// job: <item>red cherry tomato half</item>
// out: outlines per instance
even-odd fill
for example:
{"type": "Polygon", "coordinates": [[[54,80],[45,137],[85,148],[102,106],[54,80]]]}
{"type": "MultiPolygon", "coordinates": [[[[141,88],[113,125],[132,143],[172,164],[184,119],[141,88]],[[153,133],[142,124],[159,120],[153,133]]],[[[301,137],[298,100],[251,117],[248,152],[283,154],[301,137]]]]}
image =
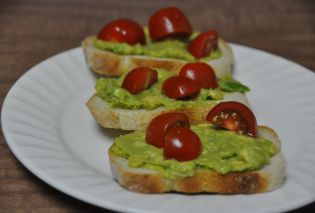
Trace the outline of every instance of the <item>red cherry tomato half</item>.
{"type": "Polygon", "coordinates": [[[201,62],[196,62],[192,63],[188,63],[181,68],[179,75],[180,76],[186,77],[196,81],[198,81],[202,88],[206,88],[206,89],[219,87],[218,86],[218,85],[215,73],[211,66],[205,63],[201,62]]]}
{"type": "Polygon", "coordinates": [[[125,77],[122,84],[122,88],[126,89],[127,90],[131,93],[133,94],[137,94],[148,88],[154,84],[157,80],[158,75],[157,71],[146,67],[139,67],[130,71],[125,77]]]}
{"type": "Polygon", "coordinates": [[[154,41],[163,39],[167,37],[187,37],[191,35],[192,33],[192,27],[189,21],[182,11],[175,7],[167,7],[169,8],[164,8],[156,12],[150,17],[149,24],[149,32],[151,37],[154,41]]]}
{"type": "Polygon", "coordinates": [[[206,120],[212,123],[217,126],[233,131],[240,134],[248,135],[254,137],[256,136],[257,126],[257,122],[255,116],[251,110],[245,105],[241,103],[233,101],[229,101],[227,102],[222,102],[216,105],[207,115],[206,120]]]}
{"type": "Polygon", "coordinates": [[[98,34],[98,39],[100,39],[106,41],[125,42],[131,45],[133,45],[137,43],[144,44],[145,42],[145,38],[143,28],[137,23],[131,20],[127,19],[118,19],[111,22],[104,26],[98,34]]]}
{"type": "Polygon", "coordinates": [[[188,48],[189,52],[197,59],[208,56],[208,55],[218,47],[218,37],[217,32],[213,30],[210,30],[199,34],[195,39],[191,41],[188,48]]]}
{"type": "Polygon", "coordinates": [[[168,113],[162,114],[152,119],[147,128],[146,133],[146,141],[147,143],[157,147],[160,148],[164,147],[165,141],[165,136],[168,131],[172,128],[179,126],[190,128],[189,118],[183,113],[177,113],[173,112],[175,113],[168,113]]]}
{"type": "Polygon", "coordinates": [[[164,94],[170,98],[177,99],[185,99],[192,98],[196,96],[200,90],[200,85],[195,81],[185,77],[179,76],[174,76],[165,80],[162,86],[162,90],[164,94]]]}
{"type": "Polygon", "coordinates": [[[201,151],[201,142],[198,135],[191,130],[187,128],[181,127],[175,127],[171,129],[170,129],[166,135],[165,137],[164,156],[167,159],[175,159],[179,161],[187,161],[195,159],[200,155],[201,151]]]}

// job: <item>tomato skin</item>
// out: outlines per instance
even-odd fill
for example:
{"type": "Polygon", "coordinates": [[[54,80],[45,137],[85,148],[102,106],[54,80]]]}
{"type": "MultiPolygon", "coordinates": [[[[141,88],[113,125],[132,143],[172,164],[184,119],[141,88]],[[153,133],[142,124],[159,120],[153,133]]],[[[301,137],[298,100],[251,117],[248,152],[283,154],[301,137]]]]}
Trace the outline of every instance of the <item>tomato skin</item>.
{"type": "Polygon", "coordinates": [[[203,32],[198,35],[194,40],[192,40],[188,47],[188,51],[197,59],[208,56],[208,55],[218,47],[218,36],[217,32],[213,30],[208,30],[210,31],[203,32]]]}
{"type": "Polygon", "coordinates": [[[145,67],[139,67],[130,71],[125,77],[122,84],[122,88],[123,88],[127,90],[132,94],[137,94],[150,87],[151,86],[157,81],[158,75],[157,71],[153,69],[145,67]]]}
{"type": "Polygon", "coordinates": [[[196,96],[200,90],[200,85],[195,81],[185,77],[179,76],[174,76],[167,79],[163,82],[162,89],[163,93],[170,98],[177,99],[181,99],[192,98],[196,96]]]}
{"type": "Polygon", "coordinates": [[[181,69],[179,73],[179,77],[180,76],[186,77],[199,82],[200,86],[203,88],[209,89],[210,88],[214,88],[218,87],[218,85],[215,73],[211,66],[205,63],[201,62],[191,62],[193,63],[188,63],[184,65],[181,69]]]}
{"type": "Polygon", "coordinates": [[[166,135],[165,137],[164,156],[167,159],[175,159],[178,161],[187,161],[195,159],[200,155],[202,146],[198,135],[191,130],[187,128],[181,127],[175,127],[171,129],[170,129],[166,135]]]}
{"type": "Polygon", "coordinates": [[[213,108],[211,109],[206,118],[206,120],[212,123],[217,126],[233,131],[239,134],[242,134],[254,137],[256,137],[257,127],[257,122],[255,116],[251,110],[245,105],[239,102],[233,101],[228,101],[226,102],[222,102],[218,104],[213,108]]]}
{"type": "Polygon", "coordinates": [[[189,21],[182,11],[175,7],[168,7],[159,10],[153,14],[150,18],[149,23],[149,31],[151,38],[155,41],[163,39],[167,37],[187,37],[191,35],[192,33],[192,27],[189,21]]]}
{"type": "Polygon", "coordinates": [[[170,129],[175,127],[178,126],[189,128],[190,126],[189,120],[186,114],[173,112],[174,113],[168,113],[162,114],[152,119],[147,128],[146,133],[146,141],[149,145],[150,144],[159,148],[163,148],[165,143],[165,136],[170,129]]]}
{"type": "Polygon", "coordinates": [[[138,44],[136,43],[144,44],[145,42],[145,37],[143,29],[139,24],[129,19],[118,19],[109,23],[102,28],[98,34],[97,38],[105,41],[124,42],[125,42],[131,45],[138,44]]]}

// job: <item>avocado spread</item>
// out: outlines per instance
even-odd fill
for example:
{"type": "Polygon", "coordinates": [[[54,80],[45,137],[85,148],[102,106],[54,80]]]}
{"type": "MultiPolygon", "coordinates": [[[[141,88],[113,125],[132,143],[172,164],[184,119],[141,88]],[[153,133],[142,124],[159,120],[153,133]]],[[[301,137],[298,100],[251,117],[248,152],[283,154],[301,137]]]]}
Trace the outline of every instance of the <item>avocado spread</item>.
{"type": "MultiPolygon", "coordinates": [[[[146,44],[144,45],[138,44],[134,45],[130,45],[126,43],[122,43],[109,41],[105,41],[98,39],[94,39],[94,47],[101,50],[111,51],[111,52],[122,55],[144,55],[156,57],[161,58],[169,58],[180,59],[190,61],[196,60],[194,56],[190,54],[187,48],[187,43],[199,34],[194,32],[191,37],[185,40],[175,39],[167,39],[162,41],[152,42],[149,35],[147,28],[144,28],[145,35],[146,39],[146,44]]],[[[199,60],[201,61],[208,61],[219,58],[222,54],[220,49],[214,51],[208,56],[199,60]]]]}
{"type": "Polygon", "coordinates": [[[153,170],[158,172],[164,177],[172,180],[184,177],[191,176],[195,174],[196,169],[205,169],[217,172],[221,174],[226,174],[230,172],[239,172],[256,170],[261,168],[268,163],[271,157],[279,151],[277,147],[270,141],[260,138],[255,138],[237,134],[231,131],[214,129],[211,124],[198,124],[190,127],[199,136],[202,143],[202,151],[198,158],[194,160],[181,162],[171,159],[166,160],[163,156],[163,149],[150,145],[145,142],[145,132],[138,131],[124,135],[118,137],[109,150],[110,154],[122,157],[128,159],[128,166],[135,168],[143,168],[153,170]]]}
{"type": "Polygon", "coordinates": [[[158,78],[157,82],[153,84],[150,88],[145,90],[138,94],[134,95],[128,91],[121,87],[122,82],[125,76],[122,76],[118,78],[110,77],[98,79],[95,86],[96,90],[96,95],[101,98],[107,101],[111,107],[131,109],[153,109],[162,106],[166,107],[168,109],[177,109],[187,107],[200,106],[213,104],[217,104],[218,101],[223,99],[225,92],[246,92],[250,90],[245,86],[240,83],[232,78],[231,76],[227,76],[219,80],[219,87],[215,89],[202,89],[199,93],[194,99],[190,100],[179,100],[171,99],[166,96],[162,94],[162,85],[165,80],[175,74],[174,73],[161,69],[156,69],[158,72],[158,78]]]}

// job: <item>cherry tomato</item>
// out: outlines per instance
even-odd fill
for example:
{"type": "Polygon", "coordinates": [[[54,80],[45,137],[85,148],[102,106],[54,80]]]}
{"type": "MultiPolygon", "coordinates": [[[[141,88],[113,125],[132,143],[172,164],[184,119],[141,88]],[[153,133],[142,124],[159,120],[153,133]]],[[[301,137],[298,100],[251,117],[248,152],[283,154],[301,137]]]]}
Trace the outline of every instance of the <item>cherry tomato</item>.
{"type": "Polygon", "coordinates": [[[218,47],[218,37],[217,32],[213,30],[210,30],[199,34],[195,39],[191,41],[188,48],[189,52],[197,59],[208,56],[208,55],[218,47]]]}
{"type": "Polygon", "coordinates": [[[192,29],[191,25],[189,21],[182,11],[175,7],[168,7],[160,10],[156,12],[150,17],[149,24],[149,32],[151,37],[154,41],[163,39],[167,37],[187,37],[191,35],[192,33],[192,29]]]}
{"type": "Polygon", "coordinates": [[[200,85],[195,81],[185,77],[179,76],[174,76],[165,80],[162,86],[162,90],[164,94],[170,98],[177,99],[187,99],[192,98],[196,96],[200,90],[200,85]]]}
{"type": "Polygon", "coordinates": [[[206,118],[207,121],[211,122],[215,125],[235,132],[241,134],[248,135],[254,137],[256,136],[257,126],[257,122],[255,116],[251,110],[245,105],[241,103],[233,101],[226,102],[222,102],[216,105],[208,114],[206,118]]]}
{"type": "Polygon", "coordinates": [[[189,128],[190,126],[189,120],[187,116],[183,113],[177,113],[173,112],[175,113],[168,113],[162,114],[152,119],[147,128],[146,133],[146,141],[147,143],[157,147],[160,148],[164,147],[165,141],[165,136],[168,131],[172,128],[177,127],[175,126],[180,126],[189,128]]]}
{"type": "Polygon", "coordinates": [[[202,146],[198,135],[191,130],[187,128],[181,127],[173,127],[175,128],[170,129],[166,135],[165,137],[164,156],[167,159],[175,159],[179,161],[187,161],[195,159],[200,155],[202,146]]]}
{"type": "Polygon", "coordinates": [[[131,93],[133,94],[137,94],[148,88],[154,84],[157,80],[158,75],[157,71],[146,67],[139,67],[130,71],[125,77],[122,84],[122,88],[126,89],[127,90],[131,93]]]}
{"type": "Polygon", "coordinates": [[[118,19],[111,22],[104,26],[98,34],[98,39],[104,40],[106,41],[125,42],[131,45],[133,45],[137,43],[144,44],[145,42],[145,38],[143,28],[137,23],[131,20],[127,19],[118,19]]]}
{"type": "Polygon", "coordinates": [[[218,86],[218,85],[214,71],[211,66],[205,63],[201,62],[196,62],[192,63],[188,63],[181,68],[179,75],[180,76],[186,77],[196,81],[198,81],[202,88],[206,88],[206,89],[219,87],[218,86]]]}

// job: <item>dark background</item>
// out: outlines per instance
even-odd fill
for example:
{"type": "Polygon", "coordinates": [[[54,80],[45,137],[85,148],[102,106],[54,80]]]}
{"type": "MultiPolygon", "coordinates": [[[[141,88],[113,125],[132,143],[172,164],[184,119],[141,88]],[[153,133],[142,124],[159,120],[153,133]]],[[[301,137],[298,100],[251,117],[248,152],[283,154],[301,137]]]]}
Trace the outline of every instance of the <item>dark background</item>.
{"type": "MultiPolygon", "coordinates": [[[[141,0],[130,1],[116,0],[79,1],[73,0],[31,0],[27,1],[5,0],[0,0],[0,99],[1,107],[6,94],[14,82],[30,68],[48,57],[65,50],[79,46],[82,39],[86,36],[96,34],[103,25],[116,18],[132,18],[145,26],[150,15],[159,8],[172,5],[180,7],[189,18],[195,30],[205,30],[209,28],[215,28],[223,38],[231,42],[261,49],[279,55],[315,71],[315,1],[307,0],[296,1],[290,0],[269,0],[259,1],[245,0],[209,1],[195,0],[191,1],[141,0]]],[[[101,212],[105,210],[90,205],[70,197],[58,191],[41,181],[22,166],[13,155],[5,143],[3,135],[1,130],[0,141],[0,212],[101,212]]],[[[300,212],[315,210],[315,203],[295,211],[300,212]]]]}

